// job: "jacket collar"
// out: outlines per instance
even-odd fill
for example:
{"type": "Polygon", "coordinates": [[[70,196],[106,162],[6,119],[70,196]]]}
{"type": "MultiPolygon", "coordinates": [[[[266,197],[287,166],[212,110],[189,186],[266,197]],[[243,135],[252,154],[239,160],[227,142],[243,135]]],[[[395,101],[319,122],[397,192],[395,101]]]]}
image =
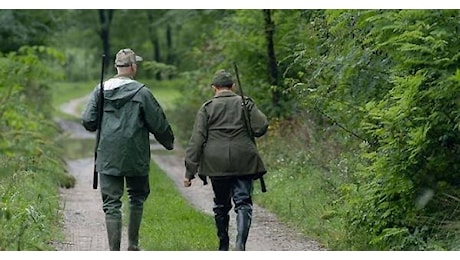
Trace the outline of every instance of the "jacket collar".
{"type": "Polygon", "coordinates": [[[230,91],[222,91],[214,95],[216,96],[213,97],[228,97],[238,95],[232,91],[228,90],[230,91]]]}

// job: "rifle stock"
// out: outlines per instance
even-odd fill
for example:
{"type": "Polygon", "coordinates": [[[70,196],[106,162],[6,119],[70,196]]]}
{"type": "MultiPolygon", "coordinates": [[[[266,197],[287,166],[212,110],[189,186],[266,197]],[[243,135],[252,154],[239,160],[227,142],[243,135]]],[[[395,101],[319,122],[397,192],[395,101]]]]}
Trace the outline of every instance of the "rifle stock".
{"type": "Polygon", "coordinates": [[[98,185],[98,173],[96,169],[97,150],[98,148],[100,138],[102,121],[103,110],[104,98],[104,92],[103,81],[105,65],[105,54],[103,54],[102,57],[102,62],[101,75],[100,82],[99,97],[97,105],[97,126],[96,141],[94,157],[94,161],[93,182],[93,189],[97,189],[98,185]]]}
{"type": "MultiPolygon", "coordinates": [[[[242,99],[242,103],[244,116],[244,122],[251,139],[256,146],[256,144],[254,134],[253,134],[250,122],[250,117],[249,112],[247,108],[247,103],[245,98],[240,80],[238,70],[236,63],[233,63],[234,67],[235,73],[237,79],[240,95],[242,99]]],[[[262,193],[267,191],[265,182],[263,176],[260,176],[259,180],[260,180],[261,189],[262,193]]]]}

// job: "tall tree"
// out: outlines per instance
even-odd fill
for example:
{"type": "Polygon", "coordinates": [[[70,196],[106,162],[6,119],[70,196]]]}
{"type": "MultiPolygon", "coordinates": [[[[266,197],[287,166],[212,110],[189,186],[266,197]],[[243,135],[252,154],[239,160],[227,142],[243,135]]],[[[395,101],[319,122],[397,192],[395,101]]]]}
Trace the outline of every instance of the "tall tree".
{"type": "MultiPolygon", "coordinates": [[[[156,14],[156,10],[148,10],[147,13],[148,23],[148,27],[149,39],[152,45],[152,59],[158,62],[161,62],[160,47],[160,43],[155,23],[156,14]]],[[[160,73],[156,73],[155,78],[160,81],[161,77],[160,73]]]]}
{"type": "MultiPolygon", "coordinates": [[[[272,97],[272,106],[279,109],[280,105],[281,93],[279,89],[278,67],[275,52],[274,36],[275,26],[271,16],[271,9],[263,9],[264,16],[265,28],[265,33],[267,52],[267,62],[269,82],[270,85],[273,86],[271,91],[272,97]]],[[[279,110],[277,110],[277,116],[281,116],[279,110]]]]}
{"type": "MultiPolygon", "coordinates": [[[[103,54],[107,57],[111,54],[110,49],[110,26],[113,18],[114,12],[114,10],[98,10],[100,24],[100,28],[99,35],[102,41],[103,50],[103,54]]],[[[106,63],[105,65],[107,69],[108,64],[106,63]]]]}

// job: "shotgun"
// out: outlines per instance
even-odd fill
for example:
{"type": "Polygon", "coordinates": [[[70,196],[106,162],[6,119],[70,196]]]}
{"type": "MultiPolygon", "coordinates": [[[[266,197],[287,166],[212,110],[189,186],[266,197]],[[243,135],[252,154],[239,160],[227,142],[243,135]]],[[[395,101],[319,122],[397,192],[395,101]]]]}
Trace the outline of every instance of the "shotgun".
{"type": "MultiPolygon", "coordinates": [[[[235,73],[237,79],[239,91],[241,93],[239,93],[242,99],[243,112],[244,116],[244,122],[251,139],[254,144],[256,145],[254,134],[253,134],[250,122],[250,117],[249,112],[247,108],[247,102],[245,98],[240,80],[238,70],[236,63],[234,63],[234,67],[235,73]]],[[[265,182],[263,176],[260,176],[260,180],[261,190],[263,192],[267,192],[265,182]]]]}
{"type": "Polygon", "coordinates": [[[99,98],[97,104],[97,126],[96,141],[94,157],[94,161],[93,182],[93,189],[97,189],[98,185],[98,173],[96,169],[97,150],[98,148],[100,138],[102,121],[103,112],[104,98],[104,92],[103,81],[105,65],[105,54],[103,54],[102,57],[102,61],[101,76],[100,81],[99,98]]]}

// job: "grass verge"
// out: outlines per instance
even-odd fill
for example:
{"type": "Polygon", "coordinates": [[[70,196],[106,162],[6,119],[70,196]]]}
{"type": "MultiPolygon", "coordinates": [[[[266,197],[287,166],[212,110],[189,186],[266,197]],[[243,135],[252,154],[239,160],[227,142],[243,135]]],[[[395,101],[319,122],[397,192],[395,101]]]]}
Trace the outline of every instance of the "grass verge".
{"type": "Polygon", "coordinates": [[[152,162],[150,177],[150,181],[151,193],[144,206],[144,216],[140,233],[140,245],[144,250],[157,251],[207,251],[214,250],[218,247],[215,232],[214,221],[213,217],[196,209],[185,200],[180,193],[173,182],[156,164],[152,162]]]}

